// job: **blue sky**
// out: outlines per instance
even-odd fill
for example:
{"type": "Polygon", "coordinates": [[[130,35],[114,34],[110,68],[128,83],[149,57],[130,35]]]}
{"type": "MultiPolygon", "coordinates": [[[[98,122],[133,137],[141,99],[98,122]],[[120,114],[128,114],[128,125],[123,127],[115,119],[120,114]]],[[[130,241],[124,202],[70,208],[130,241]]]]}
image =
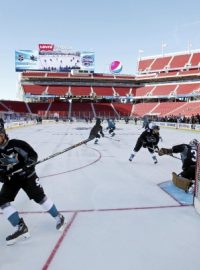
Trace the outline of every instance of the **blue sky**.
{"type": "Polygon", "coordinates": [[[14,51],[20,49],[37,49],[39,43],[48,43],[70,47],[76,50],[84,51],[91,50],[95,51],[95,72],[109,72],[109,64],[114,60],[122,61],[123,69],[122,73],[129,74],[135,74],[139,50],[143,50],[142,57],[161,54],[162,41],[168,46],[164,48],[164,53],[172,53],[188,50],[188,42],[190,41],[192,50],[200,49],[200,0],[170,0],[166,1],[154,0],[125,0],[121,1],[107,0],[96,1],[94,0],[60,0],[54,1],[48,0],[36,0],[32,1],[26,0],[8,0],[2,1],[0,11],[1,59],[0,63],[1,81],[0,99],[17,99],[17,75],[15,71],[15,66],[14,51]]]}

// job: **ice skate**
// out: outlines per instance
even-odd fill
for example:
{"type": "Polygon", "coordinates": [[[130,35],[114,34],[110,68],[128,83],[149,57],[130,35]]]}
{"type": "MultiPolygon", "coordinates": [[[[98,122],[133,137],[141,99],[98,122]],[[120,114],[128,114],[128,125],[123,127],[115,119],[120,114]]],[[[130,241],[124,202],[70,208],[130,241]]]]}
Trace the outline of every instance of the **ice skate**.
{"type": "Polygon", "coordinates": [[[19,224],[17,226],[17,230],[12,234],[6,237],[6,241],[7,245],[12,245],[16,243],[19,239],[26,239],[30,237],[30,235],[28,231],[28,228],[24,222],[24,221],[21,217],[19,224]]]}
{"type": "Polygon", "coordinates": [[[132,153],[129,159],[130,163],[134,157],[134,153],[133,155],[132,153]]]}
{"type": "Polygon", "coordinates": [[[158,162],[157,158],[155,157],[157,156],[153,156],[152,158],[154,162],[154,164],[157,164],[158,162]]]}
{"type": "Polygon", "coordinates": [[[61,214],[59,214],[59,220],[56,225],[56,228],[58,231],[62,231],[64,226],[65,222],[64,223],[65,219],[64,216],[61,214]]]}

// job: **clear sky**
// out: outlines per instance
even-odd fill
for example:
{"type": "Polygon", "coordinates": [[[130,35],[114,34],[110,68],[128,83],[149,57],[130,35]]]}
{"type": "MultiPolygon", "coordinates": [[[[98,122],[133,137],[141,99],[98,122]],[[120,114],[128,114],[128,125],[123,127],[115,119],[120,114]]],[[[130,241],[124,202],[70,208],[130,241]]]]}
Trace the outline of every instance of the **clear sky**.
{"type": "Polygon", "coordinates": [[[107,0],[103,0],[97,1],[93,0],[58,0],[54,1],[50,0],[36,0],[32,1],[28,0],[7,0],[1,2],[0,9],[1,62],[0,60],[1,82],[0,99],[17,99],[17,75],[15,72],[15,60],[14,56],[15,50],[26,49],[34,50],[38,48],[38,43],[50,43],[59,46],[63,46],[70,47],[76,50],[84,51],[91,50],[95,52],[95,72],[109,72],[109,64],[114,60],[120,60],[123,65],[123,69],[122,73],[129,74],[135,74],[139,50],[143,50],[142,57],[153,55],[161,54],[162,42],[168,45],[164,49],[164,53],[172,53],[188,50],[188,44],[191,43],[191,50],[200,49],[200,0],[170,0],[166,1],[154,0],[125,0],[121,1],[107,0]]]}

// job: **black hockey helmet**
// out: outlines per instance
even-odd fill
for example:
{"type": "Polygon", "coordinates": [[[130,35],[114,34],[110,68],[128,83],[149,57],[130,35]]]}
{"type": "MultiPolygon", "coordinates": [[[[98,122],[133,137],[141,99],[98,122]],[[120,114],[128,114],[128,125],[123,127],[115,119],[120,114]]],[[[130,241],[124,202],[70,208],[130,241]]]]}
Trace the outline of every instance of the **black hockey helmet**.
{"type": "Polygon", "coordinates": [[[193,146],[197,147],[197,146],[199,143],[200,142],[196,139],[192,139],[189,143],[189,145],[195,147],[193,146]]]}
{"type": "Polygon", "coordinates": [[[100,125],[101,124],[101,120],[102,119],[98,118],[96,120],[96,125],[100,125]]]}
{"type": "Polygon", "coordinates": [[[160,128],[160,127],[154,123],[150,123],[149,125],[149,129],[154,130],[158,130],[159,132],[160,128]]]}

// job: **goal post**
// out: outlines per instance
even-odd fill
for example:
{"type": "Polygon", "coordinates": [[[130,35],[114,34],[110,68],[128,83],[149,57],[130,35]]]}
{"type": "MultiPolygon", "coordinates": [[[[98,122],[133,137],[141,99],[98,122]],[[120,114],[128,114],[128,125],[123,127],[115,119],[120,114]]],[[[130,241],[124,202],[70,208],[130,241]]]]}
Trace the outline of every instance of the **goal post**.
{"type": "Polygon", "coordinates": [[[196,167],[195,184],[194,201],[194,206],[199,214],[200,214],[200,144],[198,144],[197,153],[197,160],[196,167]]]}

